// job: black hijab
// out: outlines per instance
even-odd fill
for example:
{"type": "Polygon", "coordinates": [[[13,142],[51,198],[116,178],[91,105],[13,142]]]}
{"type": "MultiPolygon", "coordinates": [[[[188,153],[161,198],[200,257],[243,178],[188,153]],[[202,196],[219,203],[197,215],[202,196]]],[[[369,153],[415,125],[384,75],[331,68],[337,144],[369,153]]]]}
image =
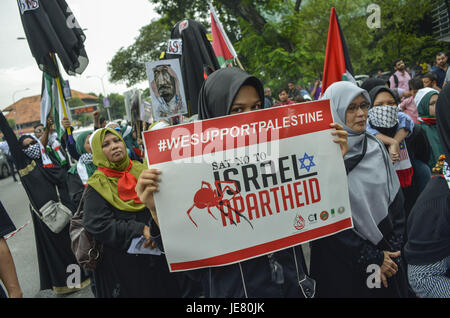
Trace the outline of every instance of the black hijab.
{"type": "Polygon", "coordinates": [[[379,93],[383,92],[387,92],[393,96],[397,105],[400,103],[398,96],[393,90],[383,85],[377,85],[369,90],[369,95],[371,99],[371,107],[373,107],[373,104],[376,97],[379,93]]]}
{"type": "Polygon", "coordinates": [[[233,102],[242,85],[250,85],[256,88],[262,102],[264,99],[264,89],[262,84],[259,79],[247,73],[239,68],[233,67],[229,67],[227,68],[219,69],[211,74],[202,85],[199,95],[199,119],[208,119],[228,115],[233,102]]]}
{"type": "Polygon", "coordinates": [[[374,87],[379,86],[385,86],[385,81],[381,79],[377,78],[370,78],[366,80],[361,84],[361,88],[367,90],[365,91],[370,92],[374,87]]]}
{"type": "MultiPolygon", "coordinates": [[[[27,166],[34,161],[36,162],[38,170],[50,181],[54,184],[60,184],[65,181],[66,177],[66,170],[61,167],[57,159],[53,153],[49,153],[48,156],[53,164],[55,166],[47,168],[43,166],[43,161],[41,156],[37,159],[33,159],[24,154],[23,159],[27,166]]],[[[22,148],[23,142],[26,138],[35,139],[30,135],[23,135],[17,140],[22,148]]]]}
{"type": "Polygon", "coordinates": [[[441,91],[438,98],[436,106],[436,110],[437,128],[441,144],[445,154],[447,163],[450,163],[450,85],[446,85],[441,91]]]}
{"type": "Polygon", "coordinates": [[[204,26],[194,20],[188,19],[178,22],[173,28],[171,34],[171,39],[182,39],[182,55],[166,54],[165,58],[170,59],[179,58],[181,67],[185,94],[188,102],[189,116],[191,116],[198,113],[198,95],[201,87],[204,81],[204,67],[216,70],[220,68],[218,61],[211,44],[206,35],[206,30],[204,26]]]}
{"type": "MultiPolygon", "coordinates": [[[[404,254],[408,263],[418,265],[426,265],[438,262],[450,255],[450,193],[448,185],[444,178],[436,177],[430,180],[416,202],[408,219],[408,241],[404,248],[404,254]]],[[[441,91],[437,101],[436,108],[437,128],[441,143],[446,156],[446,162],[450,163],[450,85],[446,85],[441,91]]]]}

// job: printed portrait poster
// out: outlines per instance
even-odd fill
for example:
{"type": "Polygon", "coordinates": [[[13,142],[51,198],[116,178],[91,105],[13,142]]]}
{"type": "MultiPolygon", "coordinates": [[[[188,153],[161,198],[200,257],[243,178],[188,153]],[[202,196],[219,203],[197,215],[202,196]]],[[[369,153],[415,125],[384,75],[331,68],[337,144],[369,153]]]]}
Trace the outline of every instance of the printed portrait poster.
{"type": "Polygon", "coordinates": [[[126,113],[126,117],[127,121],[131,122],[131,105],[133,96],[136,89],[134,89],[124,92],[124,101],[126,113]]]}
{"type": "Polygon", "coordinates": [[[176,116],[188,113],[180,64],[178,59],[168,59],[159,61],[149,62],[146,64],[152,102],[153,118],[156,122],[162,119],[167,119],[176,116]]]}
{"type": "Polygon", "coordinates": [[[133,89],[124,93],[125,106],[126,110],[127,120],[131,122],[133,125],[137,122],[141,120],[141,109],[142,99],[141,95],[142,95],[141,91],[138,89],[133,89]]]}
{"type": "Polygon", "coordinates": [[[141,117],[141,121],[146,122],[150,124],[153,123],[152,109],[151,102],[152,101],[143,101],[141,104],[141,111],[140,109],[141,117]]]}
{"type": "Polygon", "coordinates": [[[330,125],[333,121],[328,99],[314,102],[278,107],[190,123],[144,132],[144,140],[149,167],[159,169],[162,173],[158,192],[154,195],[163,243],[170,271],[179,271],[231,264],[271,253],[333,234],[353,227],[349,199],[346,170],[339,145],[333,142],[330,125]]]}

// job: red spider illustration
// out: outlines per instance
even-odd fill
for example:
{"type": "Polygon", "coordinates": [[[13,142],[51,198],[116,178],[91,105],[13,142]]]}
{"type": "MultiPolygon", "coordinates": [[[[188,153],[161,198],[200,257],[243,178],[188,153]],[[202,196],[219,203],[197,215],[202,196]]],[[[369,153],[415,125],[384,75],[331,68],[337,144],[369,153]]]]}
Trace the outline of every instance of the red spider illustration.
{"type": "Polygon", "coordinates": [[[228,202],[224,202],[223,199],[226,190],[230,190],[233,194],[230,200],[234,198],[236,195],[240,195],[237,185],[235,181],[220,181],[216,180],[215,185],[216,189],[214,190],[211,185],[211,184],[205,181],[202,181],[201,187],[196,193],[193,200],[194,204],[188,209],[187,214],[196,227],[198,227],[197,223],[194,221],[190,215],[191,212],[194,207],[201,209],[207,208],[208,212],[213,218],[217,220],[211,211],[211,207],[215,207],[220,210],[220,212],[230,219],[231,223],[235,225],[237,224],[229,217],[228,213],[225,213],[222,207],[225,206],[229,208],[235,212],[249,223],[252,228],[254,228],[247,218],[237,211],[230,206],[228,202]],[[221,184],[228,184],[222,189],[218,186],[221,184]],[[234,185],[234,190],[230,185],[234,185]]]}

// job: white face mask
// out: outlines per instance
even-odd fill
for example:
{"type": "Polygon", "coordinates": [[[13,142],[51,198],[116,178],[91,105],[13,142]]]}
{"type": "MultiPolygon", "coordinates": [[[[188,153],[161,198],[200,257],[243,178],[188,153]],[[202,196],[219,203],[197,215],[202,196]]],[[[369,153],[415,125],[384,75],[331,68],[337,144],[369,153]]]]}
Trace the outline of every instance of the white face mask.
{"type": "Polygon", "coordinates": [[[398,122],[398,113],[399,109],[395,106],[384,105],[382,106],[376,106],[369,109],[368,116],[370,123],[374,126],[384,128],[391,128],[395,126],[398,122]]]}

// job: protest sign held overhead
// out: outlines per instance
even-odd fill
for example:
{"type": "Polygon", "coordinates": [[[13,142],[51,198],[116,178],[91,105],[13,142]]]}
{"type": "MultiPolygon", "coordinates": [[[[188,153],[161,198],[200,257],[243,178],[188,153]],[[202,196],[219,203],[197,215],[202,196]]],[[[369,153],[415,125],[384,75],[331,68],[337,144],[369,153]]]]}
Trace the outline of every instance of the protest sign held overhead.
{"type": "Polygon", "coordinates": [[[183,78],[181,74],[180,64],[178,59],[172,59],[168,60],[165,60],[146,63],[147,73],[149,80],[150,90],[152,101],[153,117],[155,121],[166,119],[179,115],[186,114],[187,110],[186,100],[184,92],[183,78]]]}
{"type": "Polygon", "coordinates": [[[346,174],[341,152],[330,134],[330,125],[333,121],[328,100],[282,107],[223,117],[143,133],[150,168],[158,168],[162,173],[161,189],[154,197],[165,250],[171,272],[230,264],[273,252],[336,233],[352,226],[346,174]]]}

